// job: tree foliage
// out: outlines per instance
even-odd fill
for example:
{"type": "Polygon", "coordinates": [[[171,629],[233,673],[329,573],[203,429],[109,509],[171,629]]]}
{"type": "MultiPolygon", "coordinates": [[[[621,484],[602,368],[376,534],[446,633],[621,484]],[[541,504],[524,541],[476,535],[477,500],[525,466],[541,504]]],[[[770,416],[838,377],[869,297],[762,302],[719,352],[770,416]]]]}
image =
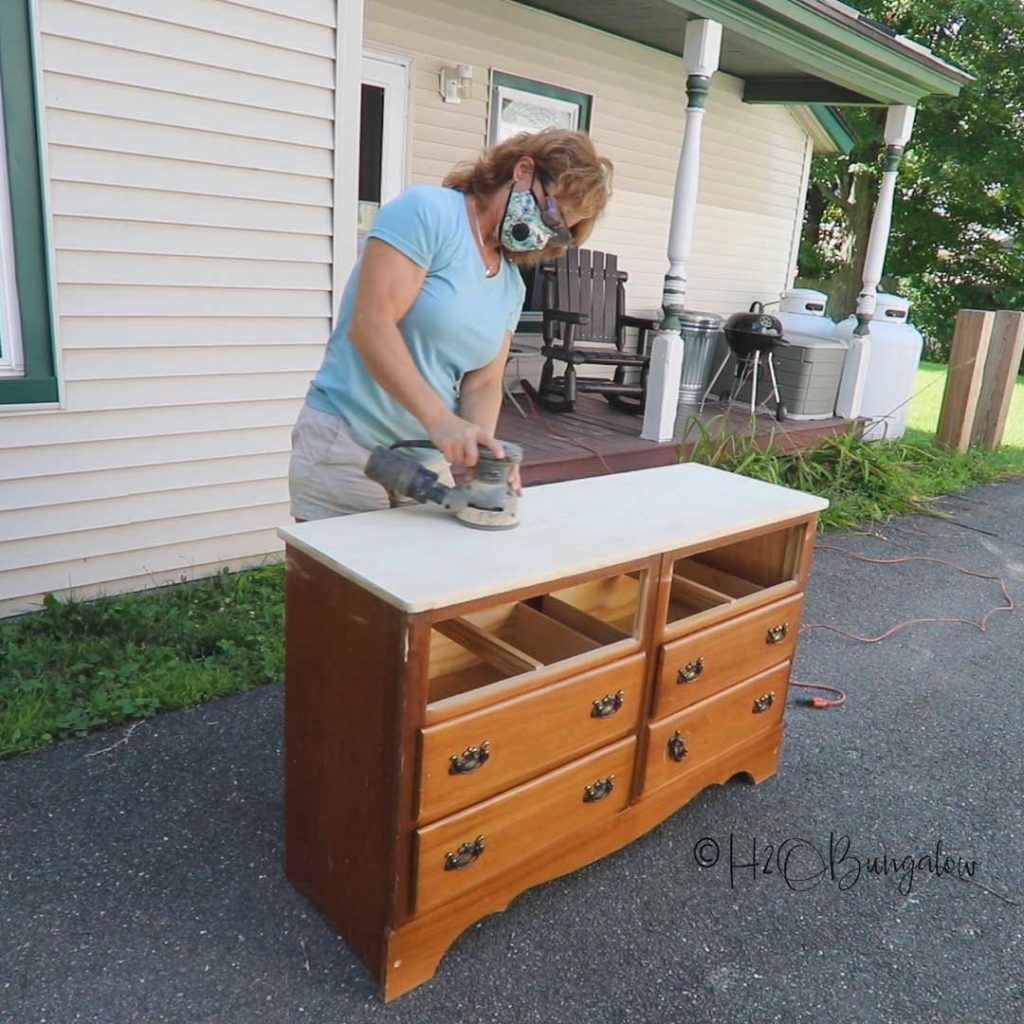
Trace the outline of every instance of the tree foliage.
{"type": "MultiPolygon", "coordinates": [[[[900,172],[885,273],[914,302],[913,318],[930,340],[932,350],[943,355],[959,308],[1024,308],[1024,4],[1021,0],[855,0],[858,9],[930,48],[938,56],[975,76],[956,99],[936,97],[923,100],[900,172]]],[[[884,109],[844,108],[860,140],[849,157],[815,157],[800,271],[804,277],[828,278],[835,301],[832,313],[851,313],[859,285],[882,160],[884,109]],[[846,249],[840,252],[822,245],[818,227],[832,222],[847,239],[846,249]]]]}

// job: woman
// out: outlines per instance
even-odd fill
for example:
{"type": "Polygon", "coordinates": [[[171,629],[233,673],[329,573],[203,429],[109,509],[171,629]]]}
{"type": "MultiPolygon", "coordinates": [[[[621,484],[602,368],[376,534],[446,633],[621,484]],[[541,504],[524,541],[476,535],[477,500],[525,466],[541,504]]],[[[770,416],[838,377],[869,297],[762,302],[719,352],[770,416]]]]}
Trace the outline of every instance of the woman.
{"type": "Polygon", "coordinates": [[[441,186],[417,185],[379,209],[363,253],[345,288],[336,326],[293,433],[289,478],[293,516],[300,521],[388,508],[388,493],[364,475],[371,447],[428,436],[438,452],[416,453],[450,483],[449,463],[476,464],[479,444],[503,455],[494,433],[502,398],[505,364],[526,291],[517,267],[555,258],[587,237],[610,195],[611,165],[582,133],[549,129],[539,133],[518,135],[487,150],[475,163],[454,169],[441,186]]]}

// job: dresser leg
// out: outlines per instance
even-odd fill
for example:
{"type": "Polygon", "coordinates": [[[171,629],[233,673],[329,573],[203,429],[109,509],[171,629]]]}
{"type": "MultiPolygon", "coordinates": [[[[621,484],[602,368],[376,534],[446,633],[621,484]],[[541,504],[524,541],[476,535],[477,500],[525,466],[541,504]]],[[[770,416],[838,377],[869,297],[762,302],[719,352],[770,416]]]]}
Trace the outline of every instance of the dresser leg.
{"type": "Polygon", "coordinates": [[[457,908],[454,913],[436,913],[411,921],[389,934],[385,944],[384,971],[380,979],[379,994],[382,1001],[387,1003],[428,981],[433,977],[442,958],[449,948],[464,931],[484,916],[504,910],[508,904],[487,907],[483,914],[477,905],[462,902],[462,906],[457,908]]]}

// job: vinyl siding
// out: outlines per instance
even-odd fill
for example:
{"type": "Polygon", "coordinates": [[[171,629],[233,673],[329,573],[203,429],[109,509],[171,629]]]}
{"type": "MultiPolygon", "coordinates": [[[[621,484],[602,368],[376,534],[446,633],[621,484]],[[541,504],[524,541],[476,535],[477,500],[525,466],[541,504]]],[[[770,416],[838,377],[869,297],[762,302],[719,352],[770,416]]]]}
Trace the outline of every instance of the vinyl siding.
{"type": "MultiPolygon", "coordinates": [[[[587,246],[617,253],[620,267],[630,273],[627,300],[633,310],[656,310],[660,304],[673,192],[685,111],[685,71],[679,59],[507,0],[365,0],[365,45],[414,57],[410,177],[413,182],[438,182],[457,161],[473,158],[487,141],[489,73],[499,70],[593,95],[591,134],[599,150],[615,163],[614,197],[587,246]],[[473,98],[458,105],[444,104],[437,89],[440,68],[458,63],[474,64],[473,98]]],[[[741,81],[718,73],[713,80],[704,123],[700,191],[687,303],[692,307],[729,314],[756,299],[773,300],[789,282],[794,220],[801,206],[807,136],[784,107],[743,105],[741,81]]]]}
{"type": "MultiPolygon", "coordinates": [[[[280,553],[275,527],[288,517],[286,473],[290,429],[330,328],[333,283],[345,273],[335,229],[336,0],[38,0],[37,34],[62,400],[61,409],[0,408],[0,616],[37,608],[46,591],[82,598],[243,567],[280,553]]],[[[615,198],[589,245],[619,253],[633,310],[654,310],[659,303],[685,100],[681,61],[505,0],[365,0],[365,46],[412,56],[409,182],[438,182],[457,161],[474,158],[487,141],[488,78],[493,68],[593,94],[592,135],[616,166],[615,198]],[[440,67],[462,62],[475,64],[474,98],[458,106],[443,104],[437,90],[440,67]]],[[[807,138],[784,108],[743,106],[740,83],[718,74],[709,100],[689,305],[725,312],[776,296],[787,281],[807,138]]]]}
{"type": "Polygon", "coordinates": [[[286,479],[290,428],[331,326],[336,10],[331,0],[39,0],[37,26],[42,98],[41,124],[48,164],[54,283],[63,398],[60,411],[10,407],[0,413],[0,615],[32,609],[48,591],[82,597],[168,582],[261,560],[281,550],[274,529],[288,518],[286,479]]]}

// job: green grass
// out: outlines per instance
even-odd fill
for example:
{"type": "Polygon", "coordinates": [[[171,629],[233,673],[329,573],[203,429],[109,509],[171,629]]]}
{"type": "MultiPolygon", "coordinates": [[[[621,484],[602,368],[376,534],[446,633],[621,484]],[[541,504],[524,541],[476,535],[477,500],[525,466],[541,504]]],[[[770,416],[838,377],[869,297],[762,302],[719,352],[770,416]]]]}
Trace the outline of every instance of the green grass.
{"type": "MultiPolygon", "coordinates": [[[[184,707],[280,679],[283,673],[283,567],[276,565],[143,594],[115,597],[87,603],[62,603],[50,597],[43,612],[0,623],[0,758],[8,757],[101,727],[150,716],[161,710],[184,707]]],[[[840,528],[905,512],[927,510],[930,498],[1011,473],[1024,474],[1024,378],[1018,379],[1004,445],[997,453],[973,451],[960,455],[932,445],[944,384],[945,366],[923,364],[909,411],[909,430],[904,442],[864,443],[847,435],[800,453],[757,452],[746,439],[715,436],[706,426],[694,458],[758,478],[825,495],[832,503],[822,523],[840,528]]]]}
{"type": "MultiPolygon", "coordinates": [[[[918,439],[935,434],[941,407],[947,368],[944,364],[923,362],[918,372],[908,416],[908,427],[918,439]]],[[[1024,375],[1017,377],[1002,444],[1004,447],[1024,449],[1024,375]]]]}
{"type": "Polygon", "coordinates": [[[282,678],[283,671],[283,566],[275,565],[181,585],[153,593],[119,596],[86,603],[62,603],[50,597],[43,612],[0,623],[0,759],[109,725],[150,716],[161,710],[184,707],[282,678]]]}

